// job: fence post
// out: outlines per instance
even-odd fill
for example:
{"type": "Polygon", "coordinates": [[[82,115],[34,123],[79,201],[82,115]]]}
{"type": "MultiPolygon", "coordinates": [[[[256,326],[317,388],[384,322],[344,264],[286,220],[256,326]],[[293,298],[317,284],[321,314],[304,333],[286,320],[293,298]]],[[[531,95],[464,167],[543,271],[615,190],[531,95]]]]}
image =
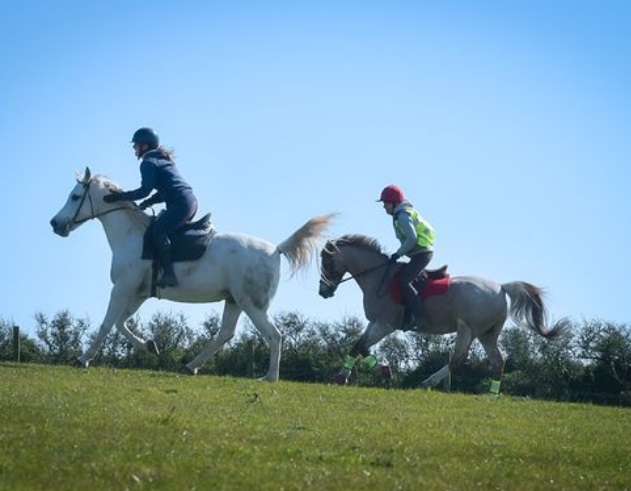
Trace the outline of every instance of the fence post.
{"type": "Polygon", "coordinates": [[[20,362],[20,354],[21,350],[20,341],[20,330],[19,326],[13,326],[13,342],[15,358],[18,363],[20,362]]]}

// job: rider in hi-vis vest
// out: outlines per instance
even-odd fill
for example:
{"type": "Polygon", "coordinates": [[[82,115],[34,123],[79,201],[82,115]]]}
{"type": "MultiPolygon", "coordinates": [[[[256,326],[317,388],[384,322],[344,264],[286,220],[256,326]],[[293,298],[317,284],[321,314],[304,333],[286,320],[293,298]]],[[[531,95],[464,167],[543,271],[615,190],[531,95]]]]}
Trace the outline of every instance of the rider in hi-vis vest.
{"type": "Polygon", "coordinates": [[[382,202],[386,213],[392,216],[395,233],[401,244],[398,250],[389,257],[393,262],[405,255],[409,257],[409,262],[403,264],[400,274],[400,278],[404,308],[404,317],[401,329],[408,330],[415,326],[419,329],[425,320],[425,315],[422,302],[416,290],[411,283],[421,273],[431,260],[433,255],[434,235],[434,229],[420,214],[406,198],[400,188],[393,185],[384,188],[378,201],[382,202]]]}

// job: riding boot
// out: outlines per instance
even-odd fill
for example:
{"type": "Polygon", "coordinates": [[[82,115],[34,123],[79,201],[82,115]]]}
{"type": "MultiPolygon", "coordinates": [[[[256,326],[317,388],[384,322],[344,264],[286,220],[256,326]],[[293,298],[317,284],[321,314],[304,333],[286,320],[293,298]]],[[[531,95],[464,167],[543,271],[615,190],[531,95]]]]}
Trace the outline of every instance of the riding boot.
{"type": "Polygon", "coordinates": [[[425,310],[424,301],[421,296],[425,286],[427,279],[427,275],[424,269],[417,278],[417,279],[414,285],[415,291],[416,293],[414,297],[413,310],[413,314],[415,321],[416,326],[418,330],[422,330],[427,322],[426,314],[425,310]]]}
{"type": "Polygon", "coordinates": [[[157,284],[158,288],[173,287],[179,285],[173,269],[171,250],[171,245],[168,239],[159,245],[157,252],[158,259],[163,269],[162,277],[158,280],[157,284]]]}
{"type": "Polygon", "coordinates": [[[411,285],[405,285],[402,292],[404,308],[404,317],[401,329],[405,331],[410,330],[417,330],[422,328],[425,320],[424,309],[422,301],[419,297],[415,288],[411,285]]]}
{"type": "Polygon", "coordinates": [[[422,330],[426,326],[427,322],[423,300],[418,296],[416,298],[415,305],[413,309],[413,316],[414,320],[413,321],[415,325],[417,330],[422,330]]]}

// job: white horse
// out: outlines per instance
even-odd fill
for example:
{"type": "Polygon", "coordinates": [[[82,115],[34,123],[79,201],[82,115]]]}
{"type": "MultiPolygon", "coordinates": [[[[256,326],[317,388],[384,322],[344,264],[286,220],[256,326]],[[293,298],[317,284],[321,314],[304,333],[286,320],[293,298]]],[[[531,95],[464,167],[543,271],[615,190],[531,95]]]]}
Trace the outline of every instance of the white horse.
{"type": "MultiPolygon", "coordinates": [[[[278,381],[282,336],[267,312],[279,284],[281,253],[288,259],[292,275],[309,264],[317,250],[317,242],[333,217],[330,213],[310,220],[277,246],[259,238],[237,233],[217,233],[200,260],[174,263],[179,283],[177,287],[158,290],[160,298],[181,302],[197,303],[225,301],[220,331],[207,348],[185,367],[190,373],[195,374],[201,366],[233,337],[240,314],[245,312],[270,345],[270,357],[268,373],[261,380],[278,381]]],[[[92,176],[88,167],[82,176],[77,176],[77,182],[65,204],[50,222],[54,232],[64,238],[83,223],[96,217],[101,223],[112,251],[111,278],[113,286],[107,311],[98,333],[88,350],[76,360],[86,369],[114,324],[136,349],[158,354],[156,342],[142,340],[126,327],[126,322],[150,296],[152,276],[152,260],[141,260],[144,235],[152,219],[133,202],[105,203],[103,197],[119,187],[102,176],[92,176]]]]}

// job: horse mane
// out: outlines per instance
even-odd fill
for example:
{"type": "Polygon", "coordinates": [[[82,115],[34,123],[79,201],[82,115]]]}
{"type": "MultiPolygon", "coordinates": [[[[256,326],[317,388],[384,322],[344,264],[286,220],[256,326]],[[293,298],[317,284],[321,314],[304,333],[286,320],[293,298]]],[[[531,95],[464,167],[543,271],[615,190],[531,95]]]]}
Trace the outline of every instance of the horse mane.
{"type": "MultiPolygon", "coordinates": [[[[90,177],[90,183],[105,191],[106,193],[113,192],[122,192],[123,190],[120,186],[102,174],[98,174],[90,177]]],[[[120,201],[120,207],[125,207],[136,216],[142,219],[143,226],[148,226],[149,224],[150,215],[141,210],[135,202],[131,201],[120,201]]],[[[83,182],[83,176],[77,176],[78,182],[83,182]]]]}
{"type": "MultiPolygon", "coordinates": [[[[96,174],[96,175],[89,177],[89,182],[95,184],[100,188],[104,189],[107,191],[122,191],[122,189],[119,185],[112,181],[103,174],[96,174]]],[[[78,183],[86,183],[86,174],[76,172],[76,179],[78,183]]]]}
{"type": "Polygon", "coordinates": [[[109,179],[105,175],[97,174],[91,178],[91,182],[95,184],[99,187],[104,189],[110,192],[114,191],[119,192],[123,189],[117,184],[109,179]]]}
{"type": "Polygon", "coordinates": [[[346,234],[336,239],[328,242],[327,245],[334,249],[338,249],[343,246],[353,246],[365,250],[377,253],[378,254],[385,255],[384,249],[376,239],[360,234],[346,234]]]}
{"type": "Polygon", "coordinates": [[[386,255],[385,254],[382,247],[376,239],[360,234],[346,234],[336,239],[332,239],[327,242],[321,252],[322,266],[322,276],[325,282],[332,283],[326,268],[326,264],[332,260],[333,256],[339,253],[343,247],[351,247],[368,252],[382,258],[386,255]]]}

